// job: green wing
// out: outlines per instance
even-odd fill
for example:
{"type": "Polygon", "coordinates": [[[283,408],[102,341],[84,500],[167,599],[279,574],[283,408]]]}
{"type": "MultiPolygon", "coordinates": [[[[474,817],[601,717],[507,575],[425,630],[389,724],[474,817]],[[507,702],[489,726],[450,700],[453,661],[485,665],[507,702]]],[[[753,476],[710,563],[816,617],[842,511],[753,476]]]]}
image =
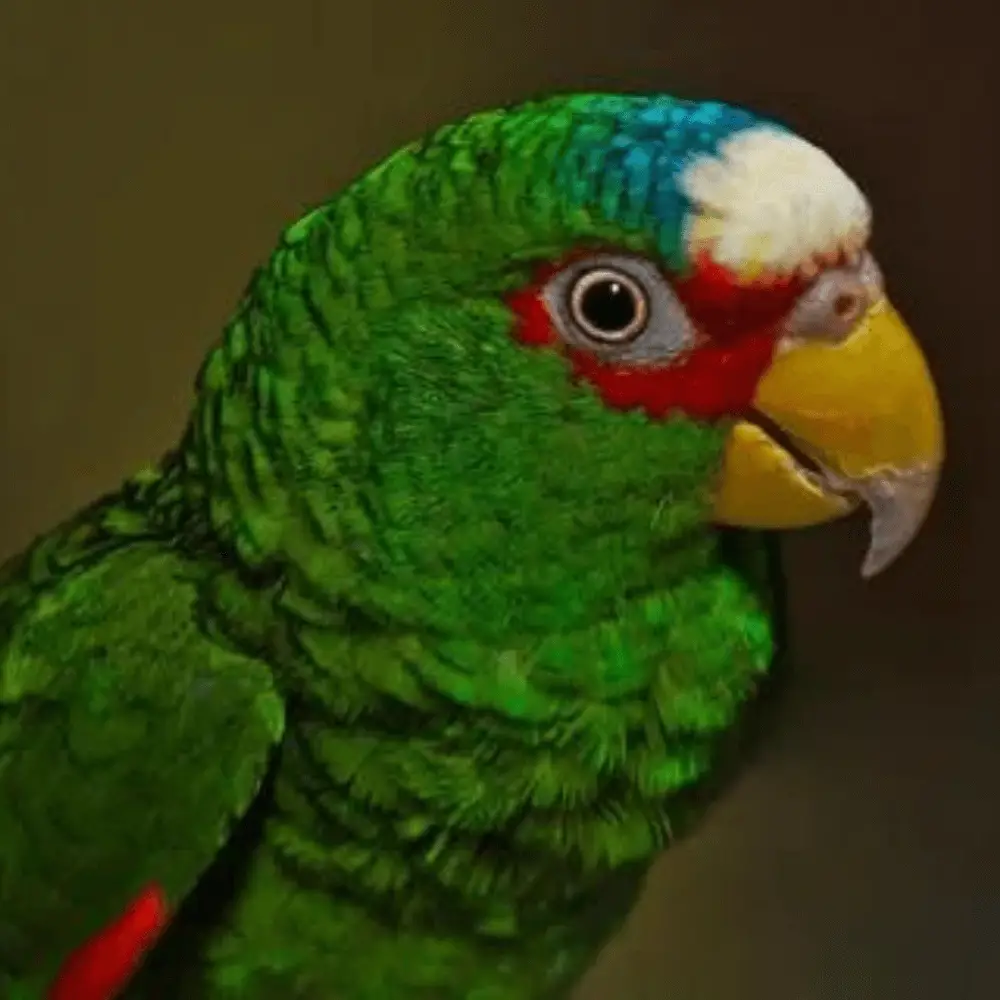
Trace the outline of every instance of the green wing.
{"type": "Polygon", "coordinates": [[[134,539],[123,544],[76,543],[73,536],[90,531],[85,524],[63,530],[61,539],[43,541],[17,563],[0,571],[0,995],[21,977],[50,977],[66,955],[120,914],[147,883],[159,883],[173,907],[191,891],[257,793],[283,729],[283,708],[266,665],[208,638],[197,624],[198,566],[152,540],[134,539]]]}

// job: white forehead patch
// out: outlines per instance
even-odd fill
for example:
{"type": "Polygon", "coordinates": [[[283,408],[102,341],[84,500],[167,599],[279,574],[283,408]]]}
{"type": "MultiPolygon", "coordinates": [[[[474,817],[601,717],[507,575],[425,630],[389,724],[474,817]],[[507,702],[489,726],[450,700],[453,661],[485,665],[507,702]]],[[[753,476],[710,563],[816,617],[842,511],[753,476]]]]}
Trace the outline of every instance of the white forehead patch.
{"type": "Polygon", "coordinates": [[[689,217],[686,234],[690,253],[705,252],[718,263],[749,279],[763,274],[780,275],[802,270],[807,275],[842,255],[851,256],[869,240],[872,212],[861,190],[826,153],[802,138],[764,125],[737,133],[722,143],[714,156],[700,156],[689,164],[681,176],[681,188],[694,205],[694,213],[689,217]]]}

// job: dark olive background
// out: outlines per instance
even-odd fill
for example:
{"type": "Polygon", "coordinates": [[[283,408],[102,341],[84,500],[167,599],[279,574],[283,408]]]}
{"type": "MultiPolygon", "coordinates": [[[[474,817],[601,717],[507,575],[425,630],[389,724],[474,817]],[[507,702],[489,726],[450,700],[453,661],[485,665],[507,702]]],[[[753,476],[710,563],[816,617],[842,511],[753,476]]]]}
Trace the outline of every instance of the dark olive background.
{"type": "Polygon", "coordinates": [[[804,0],[614,1],[268,3],[263,0],[176,0],[166,3],[1,0],[0,27],[0,553],[4,555],[165,448],[180,432],[195,367],[281,225],[395,146],[448,117],[547,89],[653,89],[732,100],[780,116],[832,151],[862,183],[876,205],[876,244],[893,293],[926,346],[946,404],[951,458],[940,500],[922,537],[899,566],[869,585],[858,579],[864,526],[851,522],[787,539],[797,680],[760,757],[697,832],[662,862],[631,927],[610,949],[582,991],[587,1000],[986,1000],[1000,989],[1000,909],[997,698],[1000,693],[995,575],[1000,540],[995,430],[1000,416],[998,373],[995,116],[997,79],[994,36],[969,0],[913,4],[860,0],[821,5],[804,0]]]}

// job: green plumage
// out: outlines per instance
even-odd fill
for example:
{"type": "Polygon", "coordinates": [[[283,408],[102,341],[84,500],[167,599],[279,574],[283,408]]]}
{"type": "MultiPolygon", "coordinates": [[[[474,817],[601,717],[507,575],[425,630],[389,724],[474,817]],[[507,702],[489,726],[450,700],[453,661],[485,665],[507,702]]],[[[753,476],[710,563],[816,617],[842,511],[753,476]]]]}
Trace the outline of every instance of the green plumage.
{"type": "Polygon", "coordinates": [[[629,907],[644,871],[688,816],[689,804],[773,656],[767,580],[726,559],[706,512],[725,427],[614,412],[568,378],[562,358],[518,346],[503,295],[527,282],[533,264],[594,241],[661,254],[664,235],[568,197],[553,179],[560,152],[581,128],[607,128],[607,114],[577,97],[478,117],[404,150],[293,227],[251,286],[200,376],[196,404],[182,443],[156,467],[39,542],[0,574],[0,991],[49,981],[67,953],[116,916],[144,883],[160,882],[181,913],[126,995],[127,1000],[553,1000],[564,997],[629,907]]]}

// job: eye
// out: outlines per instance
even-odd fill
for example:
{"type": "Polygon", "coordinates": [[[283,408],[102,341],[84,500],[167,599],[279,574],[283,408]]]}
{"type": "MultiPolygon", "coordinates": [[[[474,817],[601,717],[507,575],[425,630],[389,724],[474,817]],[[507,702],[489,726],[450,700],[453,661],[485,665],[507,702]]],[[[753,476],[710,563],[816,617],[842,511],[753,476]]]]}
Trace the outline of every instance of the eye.
{"type": "Polygon", "coordinates": [[[850,332],[868,309],[882,294],[881,277],[873,260],[867,255],[857,268],[841,268],[823,273],[800,298],[785,322],[784,333],[791,337],[840,340],[850,332]]]}
{"type": "Polygon", "coordinates": [[[551,278],[542,292],[543,301],[558,332],[566,343],[621,362],[662,362],[691,346],[695,340],[695,330],[668,279],[654,262],[638,256],[604,253],[573,262],[551,278]]]}
{"type": "Polygon", "coordinates": [[[642,287],[623,271],[610,268],[595,268],[580,275],[572,284],[569,301],[571,316],[582,332],[595,341],[607,344],[623,344],[634,340],[645,328],[649,313],[648,301],[642,287]]]}

